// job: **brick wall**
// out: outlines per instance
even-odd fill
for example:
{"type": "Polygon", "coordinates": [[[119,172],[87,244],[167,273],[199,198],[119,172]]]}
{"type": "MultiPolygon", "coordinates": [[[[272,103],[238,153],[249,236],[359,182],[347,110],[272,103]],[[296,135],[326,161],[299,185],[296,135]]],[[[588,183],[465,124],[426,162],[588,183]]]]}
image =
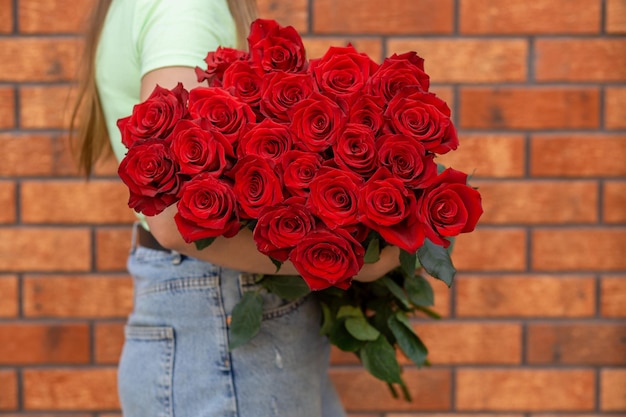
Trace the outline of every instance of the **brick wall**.
{"type": "MultiPolygon", "coordinates": [[[[349,42],[379,60],[394,52],[416,50],[425,58],[435,91],[451,104],[460,133],[461,148],[443,161],[467,172],[475,171],[474,181],[484,196],[485,215],[477,232],[459,239],[454,258],[460,273],[452,290],[436,284],[436,309],[445,317],[439,321],[417,319],[414,324],[431,350],[432,368],[419,370],[407,366],[406,375],[416,402],[391,401],[385,386],[368,377],[350,355],[334,352],[332,374],[351,417],[490,416],[523,417],[626,415],[626,0],[260,0],[262,13],[303,32],[311,56],[320,55],[328,45],[349,42]]],[[[115,165],[109,162],[98,167],[96,178],[87,184],[77,176],[65,144],[65,104],[76,67],[80,23],[93,0],[0,0],[0,416],[119,417],[115,388],[115,364],[120,351],[124,318],[131,309],[131,284],[124,269],[132,216],[125,206],[126,192],[115,177],[115,165]]]]}

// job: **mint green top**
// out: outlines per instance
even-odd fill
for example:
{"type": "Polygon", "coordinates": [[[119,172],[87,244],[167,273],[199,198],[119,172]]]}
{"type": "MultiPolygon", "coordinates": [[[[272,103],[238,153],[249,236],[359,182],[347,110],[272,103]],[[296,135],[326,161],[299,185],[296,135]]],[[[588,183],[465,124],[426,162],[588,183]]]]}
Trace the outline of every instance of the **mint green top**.
{"type": "Polygon", "coordinates": [[[139,102],[141,78],[147,73],[155,69],[172,66],[204,67],[204,59],[209,51],[215,50],[219,46],[234,46],[236,42],[236,31],[234,22],[230,14],[226,0],[113,0],[106,18],[97,50],[96,63],[96,81],[111,143],[118,162],[125,155],[126,149],[121,142],[121,136],[116,124],[117,120],[131,114],[133,106],[139,102]]]}

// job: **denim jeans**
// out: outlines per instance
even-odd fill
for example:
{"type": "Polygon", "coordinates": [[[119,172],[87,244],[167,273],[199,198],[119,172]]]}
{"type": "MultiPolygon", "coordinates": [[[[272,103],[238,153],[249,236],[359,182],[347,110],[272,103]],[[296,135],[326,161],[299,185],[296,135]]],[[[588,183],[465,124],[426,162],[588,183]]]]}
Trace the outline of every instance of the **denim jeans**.
{"type": "Polygon", "coordinates": [[[217,266],[175,253],[133,246],[127,266],[134,280],[134,307],[125,329],[126,338],[119,367],[119,391],[124,417],[345,417],[345,413],[327,374],[329,345],[325,337],[319,335],[320,317],[319,306],[312,295],[290,302],[262,291],[266,303],[259,335],[245,345],[228,351],[228,324],[232,308],[246,291],[260,290],[253,276],[217,266]]]}

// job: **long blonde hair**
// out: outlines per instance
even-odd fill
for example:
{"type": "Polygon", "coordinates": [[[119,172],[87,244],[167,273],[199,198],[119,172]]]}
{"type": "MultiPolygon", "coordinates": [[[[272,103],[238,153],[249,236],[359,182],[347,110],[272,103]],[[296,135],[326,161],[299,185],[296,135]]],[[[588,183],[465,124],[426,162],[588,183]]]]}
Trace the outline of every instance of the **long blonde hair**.
{"type": "MultiPolygon", "coordinates": [[[[85,34],[85,45],[78,87],[78,97],[73,107],[70,122],[70,135],[77,154],[78,164],[82,171],[87,175],[91,173],[95,163],[104,153],[108,153],[111,149],[104,117],[95,82],[95,58],[98,41],[107,12],[112,0],[98,0],[93,10],[89,25],[85,34]]],[[[242,49],[247,49],[246,38],[250,23],[257,17],[256,0],[227,0],[229,9],[236,25],[237,35],[237,48],[242,49]]]]}

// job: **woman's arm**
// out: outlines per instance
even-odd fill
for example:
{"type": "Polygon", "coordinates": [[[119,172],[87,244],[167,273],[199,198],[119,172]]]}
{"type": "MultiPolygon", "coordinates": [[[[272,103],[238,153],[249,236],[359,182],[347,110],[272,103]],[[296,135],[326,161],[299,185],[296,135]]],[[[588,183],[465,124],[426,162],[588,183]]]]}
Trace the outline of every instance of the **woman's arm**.
{"type": "MultiPolygon", "coordinates": [[[[276,268],[269,258],[258,251],[250,230],[244,227],[236,236],[231,238],[217,237],[210,246],[200,251],[196,249],[195,245],[186,243],[178,231],[174,218],[177,209],[174,204],[161,213],[146,219],[152,233],[159,243],[166,248],[224,267],[252,273],[269,274],[274,274],[276,268]]],[[[182,82],[185,88],[189,90],[199,85],[193,68],[187,67],[166,67],[149,72],[142,78],[141,89],[141,101],[147,99],[157,84],[164,88],[173,88],[178,82],[182,82]]],[[[399,250],[394,247],[387,247],[381,253],[381,258],[377,263],[365,265],[355,279],[361,281],[373,281],[398,265],[399,250]]],[[[298,274],[291,262],[285,262],[277,274],[290,275],[298,274]]]]}

